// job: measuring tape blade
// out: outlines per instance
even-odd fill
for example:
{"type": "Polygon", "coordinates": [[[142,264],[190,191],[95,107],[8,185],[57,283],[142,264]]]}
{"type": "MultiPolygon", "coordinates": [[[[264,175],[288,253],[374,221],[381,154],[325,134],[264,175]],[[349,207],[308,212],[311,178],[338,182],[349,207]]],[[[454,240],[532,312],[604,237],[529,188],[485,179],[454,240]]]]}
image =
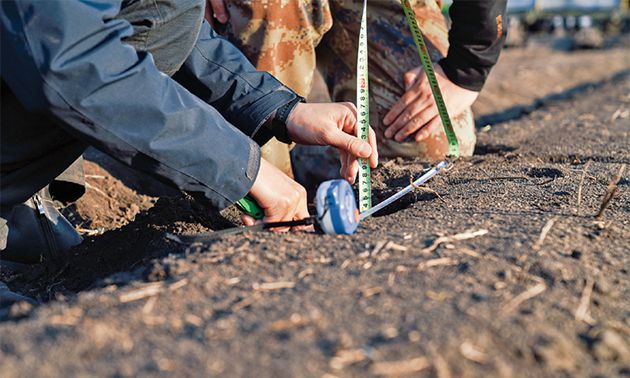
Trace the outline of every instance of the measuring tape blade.
{"type": "MultiPolygon", "coordinates": [[[[356,99],[358,118],[357,137],[368,142],[369,130],[369,98],[368,75],[368,55],[367,32],[367,0],[364,0],[359,38],[357,60],[357,99],[356,99]]],[[[359,211],[365,211],[371,208],[371,172],[369,163],[369,159],[365,159],[359,158],[359,180],[358,184],[359,194],[359,211]]]]}
{"type": "Polygon", "coordinates": [[[449,145],[448,156],[457,158],[460,156],[458,143],[448,112],[440,90],[431,59],[416,19],[415,14],[408,0],[401,0],[401,4],[403,8],[412,36],[416,45],[428,80],[438,109],[439,113],[449,145]]]}
{"type": "Polygon", "coordinates": [[[449,166],[448,162],[444,160],[438,163],[409,185],[401,190],[395,194],[387,198],[369,210],[360,214],[360,221],[372,215],[393,203],[409,193],[415,189],[420,185],[425,183],[437,174],[444,169],[449,166]]]}

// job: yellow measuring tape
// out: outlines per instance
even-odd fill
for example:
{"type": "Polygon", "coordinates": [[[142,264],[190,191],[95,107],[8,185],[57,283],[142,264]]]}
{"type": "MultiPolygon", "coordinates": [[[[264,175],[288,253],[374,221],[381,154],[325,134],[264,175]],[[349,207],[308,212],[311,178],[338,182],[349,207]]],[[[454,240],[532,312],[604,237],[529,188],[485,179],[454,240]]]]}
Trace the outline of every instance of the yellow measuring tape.
{"type": "MultiPolygon", "coordinates": [[[[456,158],[460,156],[458,141],[455,134],[435,73],[431,59],[416,19],[415,14],[408,0],[400,0],[414,41],[417,47],[419,55],[432,91],[449,145],[447,156],[456,158]]],[[[367,142],[369,133],[369,104],[368,63],[367,22],[367,0],[364,0],[360,28],[357,59],[357,97],[356,101],[358,113],[358,121],[357,136],[367,142]]],[[[372,207],[371,198],[371,173],[368,159],[359,159],[359,211],[364,212],[372,207]]]]}
{"type": "Polygon", "coordinates": [[[447,156],[457,158],[460,156],[458,143],[448,112],[440,90],[439,86],[431,60],[414,12],[408,0],[401,0],[401,4],[403,8],[412,36],[416,45],[436,103],[438,110],[449,145],[447,156]]]}
{"type": "MultiPolygon", "coordinates": [[[[357,63],[357,99],[356,99],[358,119],[357,136],[364,141],[368,141],[369,133],[369,96],[368,73],[368,55],[367,32],[367,0],[364,0],[359,37],[357,63]]],[[[359,197],[359,211],[362,212],[372,208],[371,195],[371,172],[369,163],[369,159],[359,159],[359,179],[358,183],[359,197]]]]}

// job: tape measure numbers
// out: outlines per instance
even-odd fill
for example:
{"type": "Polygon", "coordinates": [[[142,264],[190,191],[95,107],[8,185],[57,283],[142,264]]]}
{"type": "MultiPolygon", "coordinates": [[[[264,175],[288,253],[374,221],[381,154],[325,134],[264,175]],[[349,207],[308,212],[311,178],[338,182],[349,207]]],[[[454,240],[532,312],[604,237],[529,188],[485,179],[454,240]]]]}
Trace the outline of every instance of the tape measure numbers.
{"type": "Polygon", "coordinates": [[[449,145],[447,156],[458,158],[460,155],[458,143],[448,112],[440,90],[431,59],[416,19],[415,14],[408,0],[401,0],[401,4],[403,8],[412,36],[416,45],[434,97],[449,145]]]}
{"type": "MultiPolygon", "coordinates": [[[[413,38],[416,45],[436,103],[449,144],[448,156],[459,157],[459,145],[443,99],[430,57],[412,8],[407,0],[400,0],[413,38]]],[[[356,99],[358,118],[357,137],[368,142],[370,129],[369,120],[368,47],[367,36],[367,0],[364,0],[360,29],[357,56],[357,90],[356,99]]],[[[359,211],[363,213],[372,208],[371,183],[371,171],[368,159],[359,159],[359,180],[358,184],[359,194],[359,211]]],[[[252,199],[244,198],[237,204],[244,212],[259,219],[265,215],[252,199]]]]}
{"type": "MultiPolygon", "coordinates": [[[[364,0],[360,29],[357,58],[357,99],[356,99],[358,119],[357,137],[368,142],[369,132],[369,96],[368,73],[368,55],[367,32],[367,0],[364,0]]],[[[359,180],[358,184],[359,194],[359,211],[362,212],[367,210],[372,207],[371,197],[371,172],[369,163],[369,159],[363,159],[359,158],[359,180]]]]}

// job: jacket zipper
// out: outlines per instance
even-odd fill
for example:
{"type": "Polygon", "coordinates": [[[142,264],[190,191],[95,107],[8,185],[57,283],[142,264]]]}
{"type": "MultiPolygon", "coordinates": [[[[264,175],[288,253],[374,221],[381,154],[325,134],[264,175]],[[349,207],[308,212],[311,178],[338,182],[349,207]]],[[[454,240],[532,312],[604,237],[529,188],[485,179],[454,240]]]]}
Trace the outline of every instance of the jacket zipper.
{"type": "Polygon", "coordinates": [[[48,246],[48,251],[47,255],[51,260],[56,259],[57,255],[57,247],[55,237],[49,220],[48,219],[46,211],[41,199],[39,195],[35,194],[32,198],[37,210],[44,234],[45,239],[48,246]]]}

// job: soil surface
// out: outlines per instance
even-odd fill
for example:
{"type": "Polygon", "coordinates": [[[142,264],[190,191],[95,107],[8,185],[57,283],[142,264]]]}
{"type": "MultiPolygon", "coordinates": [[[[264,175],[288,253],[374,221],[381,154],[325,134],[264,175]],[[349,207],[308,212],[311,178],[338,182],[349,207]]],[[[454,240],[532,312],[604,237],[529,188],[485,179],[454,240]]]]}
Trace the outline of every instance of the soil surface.
{"type": "MultiPolygon", "coordinates": [[[[630,83],[628,50],[616,49],[571,53],[549,50],[547,82],[513,83],[501,91],[498,76],[513,73],[505,62],[523,60],[520,69],[538,70],[526,50],[507,50],[478,105],[482,125],[475,157],[457,160],[450,171],[437,175],[424,190],[419,190],[377,216],[365,221],[354,236],[330,236],[302,233],[277,234],[262,233],[233,236],[205,245],[182,245],[166,234],[186,235],[238,225],[238,215],[232,208],[217,215],[185,196],[139,194],[120,182],[129,173],[108,160],[99,161],[113,176],[91,162],[88,166],[88,182],[94,188],[69,211],[84,232],[87,240],[73,251],[66,266],[36,266],[24,274],[2,271],[1,278],[14,290],[38,299],[41,305],[17,304],[0,315],[0,368],[3,377],[83,375],[114,376],[323,376],[531,377],[552,376],[605,377],[630,376],[630,167],[626,168],[610,201],[602,201],[611,183],[630,158],[630,83]],[[579,79],[562,76],[564,67],[580,61],[590,64],[579,79]],[[599,68],[606,60],[615,70],[599,68]],[[609,60],[621,56],[625,65],[609,60]],[[560,98],[548,95],[569,91],[560,98]]],[[[398,159],[385,162],[373,173],[375,203],[406,185],[427,166],[420,161],[398,159]]]]}

